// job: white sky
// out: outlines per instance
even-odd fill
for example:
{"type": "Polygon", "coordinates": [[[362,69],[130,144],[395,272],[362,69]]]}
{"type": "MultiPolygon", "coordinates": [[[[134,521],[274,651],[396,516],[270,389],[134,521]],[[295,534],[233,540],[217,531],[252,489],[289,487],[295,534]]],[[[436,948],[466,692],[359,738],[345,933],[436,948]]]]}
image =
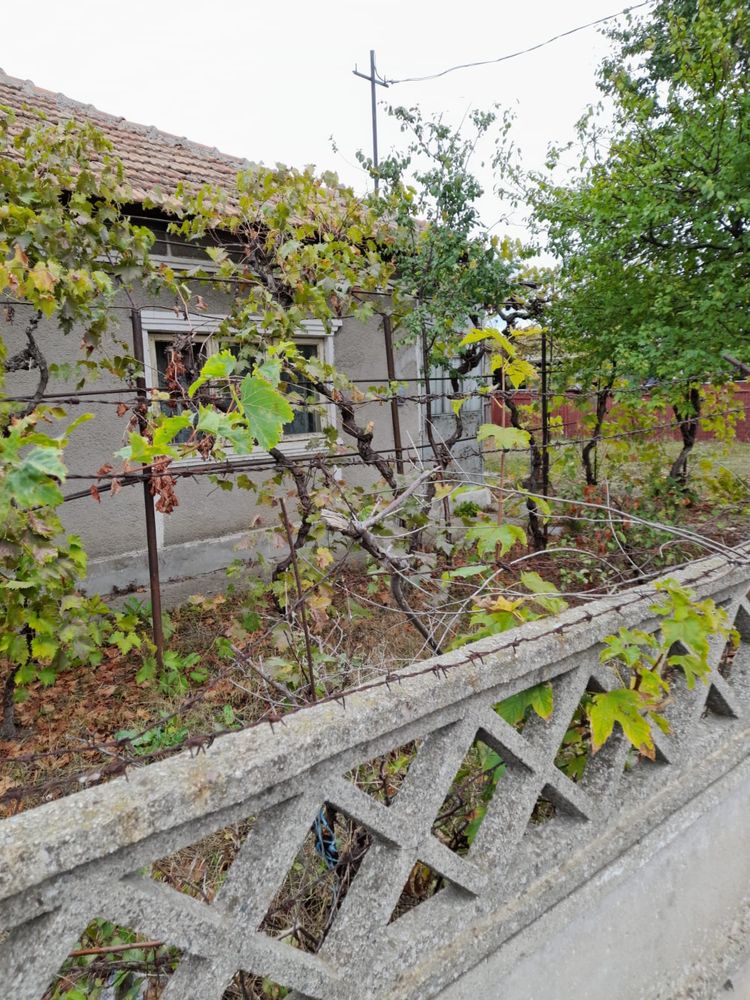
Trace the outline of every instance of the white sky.
{"type": "MultiPolygon", "coordinates": [[[[284,0],[275,4],[238,0],[133,0],[120,4],[91,0],[35,0],[34,5],[3,3],[3,70],[107,111],[264,163],[315,164],[333,170],[359,190],[366,184],[353,156],[357,148],[371,149],[369,84],[351,75],[355,61],[363,71],[369,70],[369,48],[376,49],[379,72],[389,78],[427,74],[457,63],[500,56],[626,6],[619,0],[459,0],[284,0]],[[332,152],[329,136],[334,136],[340,152],[332,152]]],[[[444,112],[457,123],[469,108],[486,108],[497,101],[517,110],[514,137],[530,166],[540,165],[548,142],[571,138],[573,125],[587,104],[597,98],[593,76],[608,43],[596,29],[590,29],[504,64],[458,72],[436,81],[377,89],[380,98],[396,104],[419,104],[426,112],[444,112]]],[[[384,113],[379,114],[381,155],[399,138],[384,113]]],[[[489,194],[482,203],[486,223],[492,224],[503,210],[489,194]]],[[[510,235],[523,235],[522,228],[509,228],[510,235]]]]}

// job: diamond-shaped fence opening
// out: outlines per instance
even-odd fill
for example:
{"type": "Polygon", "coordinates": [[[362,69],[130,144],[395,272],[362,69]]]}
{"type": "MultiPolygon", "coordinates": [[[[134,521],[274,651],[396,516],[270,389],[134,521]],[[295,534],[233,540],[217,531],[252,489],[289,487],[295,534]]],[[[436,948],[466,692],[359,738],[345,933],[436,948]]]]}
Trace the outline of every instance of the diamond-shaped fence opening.
{"type": "MultiPolygon", "coordinates": [[[[695,720],[706,708],[706,702],[709,691],[708,677],[695,677],[689,680],[689,676],[677,663],[666,667],[661,674],[669,685],[669,694],[661,713],[667,719],[671,733],[676,740],[687,737],[695,720]]],[[[690,652],[681,642],[674,642],[669,650],[669,657],[686,655],[690,652]]]]}
{"type": "Polygon", "coordinates": [[[571,799],[564,794],[564,790],[561,786],[545,785],[538,796],[530,817],[531,826],[539,825],[549,821],[558,816],[562,816],[572,819],[584,821],[586,817],[571,799]]]}
{"type": "Polygon", "coordinates": [[[251,818],[243,822],[226,827],[179,851],[152,863],[149,874],[155,880],[166,883],[174,888],[206,903],[211,903],[225,880],[228,872],[255,821],[251,818]]]}
{"type": "Polygon", "coordinates": [[[545,786],[538,797],[531,815],[532,824],[541,824],[561,814],[579,819],[589,807],[585,796],[592,796],[596,799],[613,791],[625,768],[628,744],[617,724],[604,746],[594,753],[592,749],[590,710],[596,696],[605,693],[604,681],[590,675],[585,684],[571,682],[565,697],[561,697],[555,705],[547,750],[556,770],[563,776],[553,784],[545,786]]]}
{"type": "Polygon", "coordinates": [[[718,666],[718,675],[741,695],[747,697],[750,693],[750,641],[741,637],[738,644],[730,638],[725,645],[718,666]]]}
{"type": "Polygon", "coordinates": [[[703,717],[716,716],[735,718],[742,714],[742,697],[748,692],[747,683],[750,671],[750,650],[746,644],[738,644],[731,638],[724,643],[715,669],[708,680],[708,691],[704,692],[705,698],[703,717]]]}
{"type": "Polygon", "coordinates": [[[111,998],[111,1000],[158,1000],[166,986],[180,959],[180,951],[162,942],[149,939],[130,929],[99,919],[91,922],[71,951],[42,1000],[65,1000],[69,997],[111,998]]]}
{"type": "Polygon", "coordinates": [[[321,808],[258,928],[262,932],[307,952],[315,953],[320,949],[371,842],[371,837],[365,827],[337,812],[327,803],[321,808]]]}
{"type": "Polygon", "coordinates": [[[456,774],[432,826],[432,834],[450,849],[461,856],[466,854],[484,817],[487,807],[506,769],[506,765],[499,754],[486,743],[477,737],[473,742],[456,774]]]}
{"type": "Polygon", "coordinates": [[[422,743],[421,739],[412,741],[358,766],[346,773],[344,777],[350,781],[359,789],[387,806],[391,804],[397,794],[422,743]]]}
{"type": "MultiPolygon", "coordinates": [[[[746,599],[739,603],[733,622],[737,636],[729,639],[723,648],[717,671],[720,679],[718,683],[719,695],[727,693],[724,685],[728,685],[740,703],[750,701],[750,605],[746,599]]],[[[709,694],[709,706],[715,710],[716,699],[712,700],[709,694]]],[[[732,708],[738,707],[736,700],[732,708]]],[[[735,714],[728,711],[722,714],[735,714]]]]}
{"type": "MultiPolygon", "coordinates": [[[[581,780],[590,752],[590,729],[585,706],[593,693],[601,691],[602,687],[593,683],[583,690],[582,678],[565,675],[561,678],[524,690],[493,706],[495,713],[524,735],[531,745],[551,756],[554,764],[560,771],[573,781],[581,780]],[[559,746],[555,749],[554,745],[559,739],[559,746]]],[[[541,819],[547,810],[542,807],[537,818],[541,819]]]]}
{"type": "Polygon", "coordinates": [[[741,654],[742,644],[736,644],[733,640],[728,640],[725,644],[717,669],[720,676],[726,680],[730,681],[739,657],[740,667],[744,658],[741,654]]]}
{"type": "Polygon", "coordinates": [[[586,707],[594,691],[587,688],[568,725],[559,747],[554,757],[554,764],[566,777],[575,782],[581,781],[590,759],[591,753],[591,736],[589,719],[586,711],[586,707]]]}
{"type": "Polygon", "coordinates": [[[256,976],[250,973],[239,971],[233,978],[232,982],[223,995],[222,1000],[281,1000],[288,995],[288,990],[276,983],[266,978],[256,976]]]}
{"type": "Polygon", "coordinates": [[[542,792],[537,799],[532,812],[530,820],[530,825],[539,825],[549,821],[555,817],[558,813],[558,807],[553,795],[551,795],[549,789],[546,785],[542,792]]]}
{"type": "Polygon", "coordinates": [[[400,897],[389,920],[389,925],[427,900],[433,897],[449,883],[430,866],[418,860],[414,865],[405,884],[400,897]]]}

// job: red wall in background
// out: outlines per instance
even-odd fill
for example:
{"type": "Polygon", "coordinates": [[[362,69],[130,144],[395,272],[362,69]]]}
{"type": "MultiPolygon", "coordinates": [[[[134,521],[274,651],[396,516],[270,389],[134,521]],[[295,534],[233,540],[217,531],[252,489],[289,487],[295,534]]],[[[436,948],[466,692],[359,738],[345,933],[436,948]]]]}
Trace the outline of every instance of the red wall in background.
{"type": "MultiPolygon", "coordinates": [[[[562,431],[553,427],[551,436],[575,439],[586,436],[577,402],[578,395],[574,392],[568,392],[563,406],[552,410],[551,415],[562,419],[562,431]]],[[[736,436],[739,441],[746,442],[750,441],[750,382],[736,382],[734,386],[731,408],[737,410],[736,436]]],[[[515,390],[514,399],[520,407],[538,401],[538,393],[530,390],[515,390]]],[[[491,418],[493,423],[503,425],[503,402],[496,397],[491,398],[491,418]]],[[[659,419],[659,423],[674,423],[676,419],[670,406],[664,412],[663,418],[659,419]]],[[[675,427],[655,432],[678,439],[680,435],[679,429],[675,427]]],[[[713,437],[711,433],[699,430],[698,440],[709,440],[713,437]]],[[[505,424],[510,425],[510,416],[506,413],[505,424]]],[[[608,403],[608,412],[613,406],[611,399],[608,403]]],[[[644,399],[648,399],[649,395],[644,393],[644,399]]]]}

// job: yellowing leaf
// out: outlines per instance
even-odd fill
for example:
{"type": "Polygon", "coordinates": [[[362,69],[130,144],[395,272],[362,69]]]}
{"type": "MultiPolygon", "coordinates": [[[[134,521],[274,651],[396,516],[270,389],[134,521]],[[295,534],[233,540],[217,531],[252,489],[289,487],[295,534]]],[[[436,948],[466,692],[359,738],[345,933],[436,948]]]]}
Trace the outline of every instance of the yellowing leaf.
{"type": "Polygon", "coordinates": [[[439,501],[450,495],[457,487],[454,485],[443,483],[438,483],[435,488],[435,500],[439,501]]]}
{"type": "Polygon", "coordinates": [[[634,747],[649,756],[655,753],[650,723],[643,713],[648,706],[642,694],[634,689],[623,688],[594,695],[588,710],[592,737],[592,752],[596,753],[612,734],[615,724],[619,724],[625,736],[634,747]]]}
{"type": "Polygon", "coordinates": [[[527,431],[511,427],[503,427],[493,424],[484,424],[479,427],[477,434],[477,441],[482,441],[491,438],[496,446],[505,450],[517,448],[524,449],[528,448],[530,436],[527,431]]]}
{"type": "Polygon", "coordinates": [[[534,379],[537,374],[536,370],[532,364],[521,358],[515,358],[504,367],[505,374],[515,388],[519,388],[523,383],[534,379]]]}
{"type": "Polygon", "coordinates": [[[557,588],[553,583],[544,580],[537,572],[528,571],[521,574],[520,580],[523,586],[535,595],[536,602],[552,614],[559,613],[567,608],[567,602],[561,597],[557,588]]]}
{"type": "Polygon", "coordinates": [[[334,557],[331,551],[326,547],[317,547],[315,553],[315,561],[319,569],[324,570],[334,562],[334,557]]]}
{"type": "Polygon", "coordinates": [[[493,602],[489,610],[513,612],[521,604],[523,599],[518,599],[512,602],[500,594],[493,602]]]}
{"type": "Polygon", "coordinates": [[[515,353],[515,348],[511,341],[503,334],[495,328],[489,328],[483,329],[475,328],[462,338],[459,347],[468,346],[472,344],[487,340],[499,345],[511,355],[515,353]]]}

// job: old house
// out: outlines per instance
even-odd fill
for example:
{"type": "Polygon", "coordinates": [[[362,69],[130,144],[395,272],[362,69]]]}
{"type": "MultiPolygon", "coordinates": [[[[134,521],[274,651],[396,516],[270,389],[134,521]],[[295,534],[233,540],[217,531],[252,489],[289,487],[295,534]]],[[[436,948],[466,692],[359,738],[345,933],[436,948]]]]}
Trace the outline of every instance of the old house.
{"type": "MultiPolygon", "coordinates": [[[[0,73],[0,104],[11,108],[22,123],[41,111],[51,122],[69,119],[92,122],[111,142],[137,199],[152,199],[164,204],[179,183],[233,185],[236,173],[250,163],[196,143],[114,116],[0,73]]],[[[192,576],[222,568],[238,557],[250,558],[264,543],[264,529],[275,513],[254,508],[252,495],[242,491],[222,492],[203,474],[179,481],[179,506],[170,514],[155,515],[162,581],[192,576]]],[[[145,584],[148,578],[145,548],[143,496],[140,489],[128,487],[114,496],[104,494],[100,505],[87,496],[63,504],[62,517],[66,529],[81,536],[89,556],[88,589],[103,593],[145,584]]],[[[227,300],[208,285],[202,291],[206,309],[187,318],[178,314],[169,298],[156,299],[144,289],[120,303],[114,339],[133,346],[132,306],[138,309],[147,386],[158,386],[166,365],[167,350],[172,338],[196,329],[207,354],[218,348],[213,336],[227,310],[227,300]]],[[[365,325],[346,318],[329,332],[317,320],[304,323],[297,336],[304,352],[321,356],[365,387],[389,381],[382,320],[377,316],[365,325]]],[[[70,475],[66,492],[85,492],[89,481],[75,476],[90,476],[122,446],[126,420],[117,416],[114,391],[123,384],[108,375],[87,387],[95,391],[71,409],[77,414],[87,407],[96,417],[75,432],[66,454],[70,475]]],[[[178,240],[167,232],[168,212],[146,209],[140,201],[132,206],[132,217],[151,228],[157,237],[152,254],[176,269],[188,269],[207,259],[201,247],[178,240]]],[[[324,426],[337,420],[332,408],[302,407],[288,427],[281,447],[289,456],[307,454],[319,443],[324,426]]],[[[39,340],[47,346],[50,359],[59,365],[77,358],[80,346],[75,331],[64,337],[53,323],[39,326],[39,340]]],[[[368,405],[361,412],[361,420],[375,422],[374,448],[394,448],[393,417],[389,403],[368,405]]],[[[422,445],[420,406],[406,403],[398,409],[402,442],[417,455],[422,445]]],[[[395,377],[414,383],[419,376],[417,355],[413,347],[395,351],[395,377]]],[[[251,475],[268,476],[268,455],[257,448],[251,456],[239,456],[251,475]]],[[[345,475],[366,482],[374,480],[371,470],[348,466],[345,475]]],[[[5,392],[24,392],[26,375],[15,373],[5,392]]],[[[71,384],[52,378],[47,393],[71,391],[71,384]]],[[[5,333],[13,345],[14,327],[5,333]]],[[[15,335],[21,337],[19,316],[15,335]]]]}

